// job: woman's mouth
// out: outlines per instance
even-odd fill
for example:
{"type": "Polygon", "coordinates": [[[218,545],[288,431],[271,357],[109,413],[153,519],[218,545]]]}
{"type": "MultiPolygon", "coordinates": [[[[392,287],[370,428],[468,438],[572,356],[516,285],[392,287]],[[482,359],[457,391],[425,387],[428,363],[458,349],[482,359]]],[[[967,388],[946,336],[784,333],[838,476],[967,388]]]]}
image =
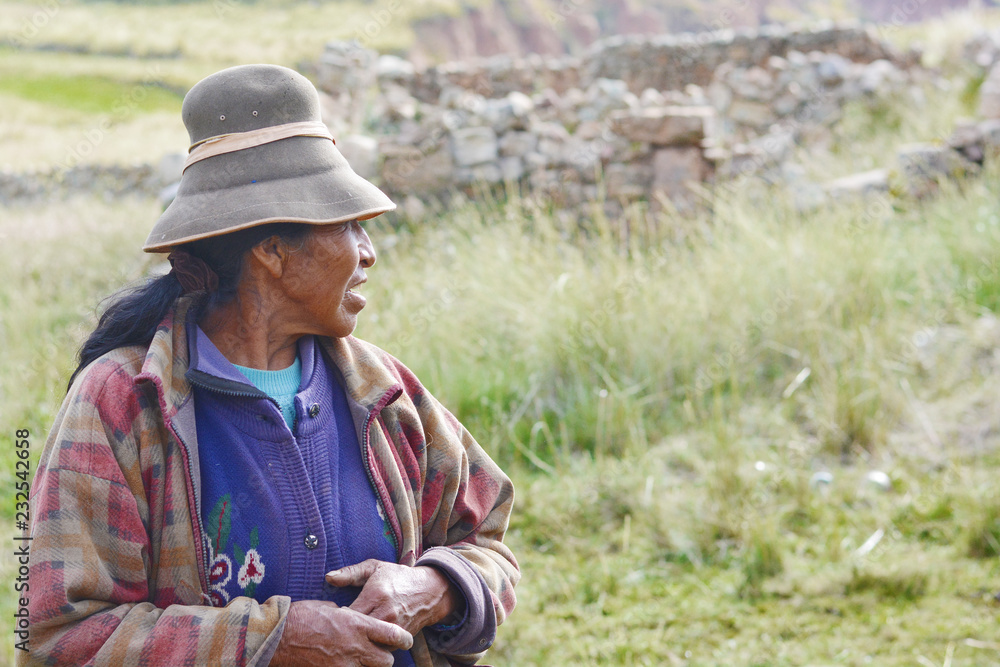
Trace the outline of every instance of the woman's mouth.
{"type": "Polygon", "coordinates": [[[357,310],[362,309],[366,304],[366,298],[356,290],[359,290],[363,283],[359,283],[346,290],[344,300],[345,304],[357,310]]]}

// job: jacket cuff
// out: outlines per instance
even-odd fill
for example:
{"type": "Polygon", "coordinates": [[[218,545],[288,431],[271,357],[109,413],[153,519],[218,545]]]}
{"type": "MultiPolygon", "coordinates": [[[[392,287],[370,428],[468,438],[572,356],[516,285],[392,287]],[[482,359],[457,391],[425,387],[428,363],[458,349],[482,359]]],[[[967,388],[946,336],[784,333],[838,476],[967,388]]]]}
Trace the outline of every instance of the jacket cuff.
{"type": "Polygon", "coordinates": [[[492,603],[493,595],[478,570],[464,558],[453,550],[446,547],[434,547],[424,552],[416,562],[416,566],[429,566],[438,569],[462,592],[466,601],[466,610],[464,618],[458,625],[449,627],[431,626],[423,630],[429,647],[437,652],[449,655],[462,655],[483,652],[491,646],[495,638],[497,626],[495,609],[492,603]]]}

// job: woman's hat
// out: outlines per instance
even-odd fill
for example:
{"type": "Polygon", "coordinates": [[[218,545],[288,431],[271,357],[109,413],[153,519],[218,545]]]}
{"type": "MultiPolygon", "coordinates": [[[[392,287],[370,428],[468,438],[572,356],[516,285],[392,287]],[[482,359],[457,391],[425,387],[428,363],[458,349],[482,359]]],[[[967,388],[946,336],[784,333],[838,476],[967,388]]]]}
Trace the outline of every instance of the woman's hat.
{"type": "Polygon", "coordinates": [[[192,87],[183,100],[182,115],[192,143],[175,199],[157,221],[144,245],[145,252],[167,252],[177,245],[271,222],[298,222],[312,224],[330,224],[373,217],[396,208],[394,203],[374,185],[353,172],[321,119],[318,93],[310,81],[293,70],[275,65],[249,65],[230,68],[209,76],[192,87]]]}

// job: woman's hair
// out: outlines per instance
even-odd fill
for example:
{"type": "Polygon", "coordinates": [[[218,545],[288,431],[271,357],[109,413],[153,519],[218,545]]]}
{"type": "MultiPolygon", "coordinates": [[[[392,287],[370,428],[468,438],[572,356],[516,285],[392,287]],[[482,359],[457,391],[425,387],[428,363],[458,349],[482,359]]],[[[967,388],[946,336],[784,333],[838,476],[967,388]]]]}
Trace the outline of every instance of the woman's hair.
{"type": "MultiPolygon", "coordinates": [[[[149,346],[157,328],[183,290],[174,273],[150,279],[143,284],[126,288],[108,297],[109,304],[100,317],[97,327],[89,336],[80,349],[79,362],[69,381],[69,387],[83,368],[109,351],[131,345],[149,346]]],[[[296,223],[271,223],[184,244],[179,247],[204,261],[218,275],[218,287],[197,305],[197,317],[216,307],[232,301],[236,296],[248,252],[259,243],[276,235],[287,243],[302,243],[311,230],[311,225],[296,223]]]]}

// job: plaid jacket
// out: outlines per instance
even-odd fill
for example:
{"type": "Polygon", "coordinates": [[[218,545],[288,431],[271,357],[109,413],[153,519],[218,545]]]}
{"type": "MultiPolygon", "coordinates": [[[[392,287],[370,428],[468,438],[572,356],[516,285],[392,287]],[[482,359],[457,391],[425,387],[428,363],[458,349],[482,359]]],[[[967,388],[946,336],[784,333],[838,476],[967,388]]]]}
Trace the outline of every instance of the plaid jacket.
{"type": "MultiPolygon", "coordinates": [[[[159,327],[149,348],[124,347],[99,358],[80,374],[67,394],[45,446],[32,487],[31,555],[29,578],[30,652],[18,652],[18,665],[267,665],[279,640],[290,603],[287,597],[275,596],[262,603],[240,596],[223,608],[210,607],[199,495],[200,476],[191,388],[184,375],[189,363],[184,323],[191,301],[184,297],[159,327]]],[[[413,565],[426,548],[447,546],[477,569],[491,591],[498,624],[513,609],[519,572],[512,552],[502,543],[513,501],[513,485],[464,428],[421,385],[414,375],[397,360],[370,344],[350,337],[322,340],[322,345],[343,375],[371,477],[397,539],[400,564],[413,565]]],[[[419,667],[449,665],[449,659],[431,650],[420,632],[411,651],[419,667]]],[[[471,663],[483,655],[448,656],[454,662],[471,663]]]]}

